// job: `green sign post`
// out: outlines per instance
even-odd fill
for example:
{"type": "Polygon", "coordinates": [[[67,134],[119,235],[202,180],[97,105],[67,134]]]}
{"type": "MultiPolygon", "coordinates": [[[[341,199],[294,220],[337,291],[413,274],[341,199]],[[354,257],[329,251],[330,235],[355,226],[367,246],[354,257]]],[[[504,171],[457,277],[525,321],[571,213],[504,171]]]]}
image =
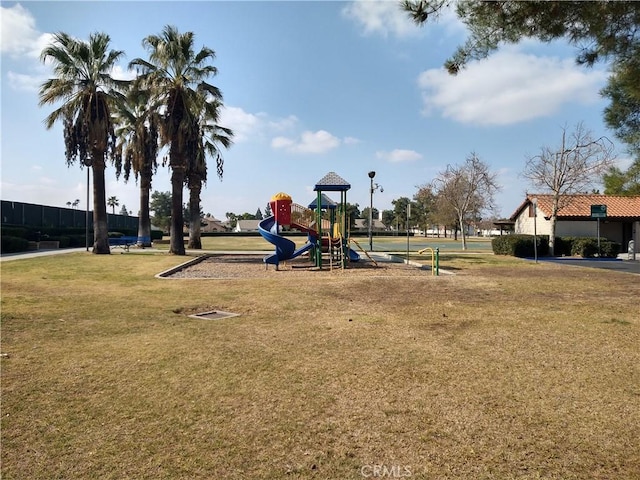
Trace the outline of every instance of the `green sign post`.
{"type": "Polygon", "coordinates": [[[607,216],[607,206],[605,205],[591,205],[591,217],[594,218],[606,218],[607,216]]]}
{"type": "Polygon", "coordinates": [[[597,219],[597,235],[598,253],[599,258],[601,254],[600,251],[600,218],[607,218],[607,205],[591,205],[591,217],[597,219]]]}

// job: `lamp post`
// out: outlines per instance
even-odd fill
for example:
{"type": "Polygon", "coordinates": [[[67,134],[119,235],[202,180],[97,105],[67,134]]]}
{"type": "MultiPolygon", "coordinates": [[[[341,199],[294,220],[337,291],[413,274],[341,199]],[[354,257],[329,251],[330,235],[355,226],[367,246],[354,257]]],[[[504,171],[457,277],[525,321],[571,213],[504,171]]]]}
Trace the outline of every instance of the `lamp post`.
{"type": "Polygon", "coordinates": [[[370,181],[370,204],[368,232],[369,234],[369,243],[370,251],[373,251],[372,231],[373,219],[373,197],[374,191],[379,189],[382,194],[383,190],[382,186],[376,183],[374,184],[373,180],[375,176],[376,172],[371,170],[368,174],[370,181]]]}
{"type": "Polygon", "coordinates": [[[534,229],[534,262],[538,264],[537,242],[537,198],[534,197],[531,201],[533,206],[534,229]]]}
{"type": "Polygon", "coordinates": [[[86,198],[85,226],[85,243],[86,251],[89,252],[89,203],[90,199],[89,195],[90,181],[90,170],[92,162],[89,159],[84,162],[85,167],[87,170],[86,198]]]}

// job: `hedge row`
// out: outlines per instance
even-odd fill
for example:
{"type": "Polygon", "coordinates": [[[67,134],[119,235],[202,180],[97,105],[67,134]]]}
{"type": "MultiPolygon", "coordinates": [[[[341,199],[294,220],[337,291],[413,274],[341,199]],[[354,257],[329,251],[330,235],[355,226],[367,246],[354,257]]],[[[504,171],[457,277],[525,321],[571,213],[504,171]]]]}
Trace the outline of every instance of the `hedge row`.
{"type": "MultiPolygon", "coordinates": [[[[57,240],[53,237],[66,236],[85,235],[85,228],[46,227],[21,227],[2,225],[2,235],[18,237],[23,238],[29,241],[52,240],[57,240]]],[[[92,235],[91,230],[90,233],[92,235]]]]}
{"type": "MultiPolygon", "coordinates": [[[[534,242],[534,235],[513,234],[509,235],[498,236],[492,239],[492,246],[494,254],[501,255],[509,255],[519,257],[532,257],[535,255],[534,242]]],[[[548,236],[543,236],[539,235],[537,238],[537,256],[544,256],[548,254],[549,248],[548,236]]]]}
{"type": "MultiPolygon", "coordinates": [[[[492,240],[492,246],[494,254],[501,255],[509,255],[519,257],[532,257],[535,255],[534,246],[534,235],[513,234],[496,237],[492,240]]],[[[554,256],[580,256],[584,258],[592,258],[598,256],[598,239],[589,237],[556,237],[554,248],[554,256]]],[[[605,238],[600,238],[600,258],[616,258],[621,250],[621,245],[605,238]]],[[[537,252],[538,256],[545,256],[549,254],[549,245],[548,236],[539,234],[538,238],[537,252]]]]}
{"type": "Polygon", "coordinates": [[[1,253],[13,253],[17,252],[28,251],[29,245],[29,241],[23,238],[9,235],[4,235],[4,231],[1,237],[1,248],[0,246],[1,253]]]}
{"type": "MultiPolygon", "coordinates": [[[[29,242],[48,241],[59,241],[59,248],[80,248],[86,246],[86,233],[84,229],[73,228],[65,229],[42,229],[38,230],[22,227],[2,227],[1,248],[1,253],[12,253],[29,251],[29,242]],[[61,231],[65,233],[56,233],[61,231]]],[[[130,236],[137,236],[137,231],[127,230],[116,232],[109,232],[109,237],[130,236]]],[[[154,230],[150,233],[152,241],[162,239],[162,232],[154,230]]],[[[89,245],[93,246],[93,232],[89,231],[89,245]]]]}
{"type": "Polygon", "coordinates": [[[580,256],[586,258],[592,258],[598,256],[602,258],[616,258],[620,252],[621,248],[620,244],[601,237],[600,240],[600,250],[598,253],[598,239],[586,237],[565,237],[561,239],[562,247],[562,253],[556,249],[556,255],[564,254],[568,251],[570,256],[580,256]]]}

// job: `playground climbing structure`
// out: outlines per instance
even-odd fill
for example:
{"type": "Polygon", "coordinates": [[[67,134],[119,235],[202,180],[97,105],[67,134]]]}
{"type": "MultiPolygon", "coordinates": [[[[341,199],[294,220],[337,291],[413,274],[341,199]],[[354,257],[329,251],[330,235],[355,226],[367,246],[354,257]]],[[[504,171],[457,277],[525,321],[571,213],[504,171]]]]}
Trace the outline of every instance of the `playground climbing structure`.
{"type": "Polygon", "coordinates": [[[279,263],[309,252],[313,263],[320,270],[323,265],[323,252],[329,253],[329,264],[333,269],[333,258],[341,268],[347,267],[348,263],[358,261],[361,256],[349,247],[349,223],[346,210],[346,194],[351,185],[334,172],[330,172],[313,187],[318,196],[307,208],[293,203],[291,197],[285,193],[279,192],[271,198],[270,205],[273,215],[261,221],[259,225],[259,232],[264,238],[275,246],[275,252],[263,258],[266,265],[272,264],[278,267],[279,263]],[[307,242],[298,249],[294,242],[281,235],[292,230],[296,230],[307,233],[307,242]],[[340,192],[340,202],[335,202],[322,192],[340,192]]]}

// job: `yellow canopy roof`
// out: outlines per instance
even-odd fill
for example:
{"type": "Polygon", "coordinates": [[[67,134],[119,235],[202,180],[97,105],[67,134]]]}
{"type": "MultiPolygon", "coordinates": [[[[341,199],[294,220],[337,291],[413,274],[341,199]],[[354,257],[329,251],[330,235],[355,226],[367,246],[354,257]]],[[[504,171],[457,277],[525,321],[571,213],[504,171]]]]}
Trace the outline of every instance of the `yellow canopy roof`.
{"type": "Polygon", "coordinates": [[[271,201],[286,200],[292,201],[292,197],[287,194],[283,192],[280,192],[272,196],[271,201]]]}

